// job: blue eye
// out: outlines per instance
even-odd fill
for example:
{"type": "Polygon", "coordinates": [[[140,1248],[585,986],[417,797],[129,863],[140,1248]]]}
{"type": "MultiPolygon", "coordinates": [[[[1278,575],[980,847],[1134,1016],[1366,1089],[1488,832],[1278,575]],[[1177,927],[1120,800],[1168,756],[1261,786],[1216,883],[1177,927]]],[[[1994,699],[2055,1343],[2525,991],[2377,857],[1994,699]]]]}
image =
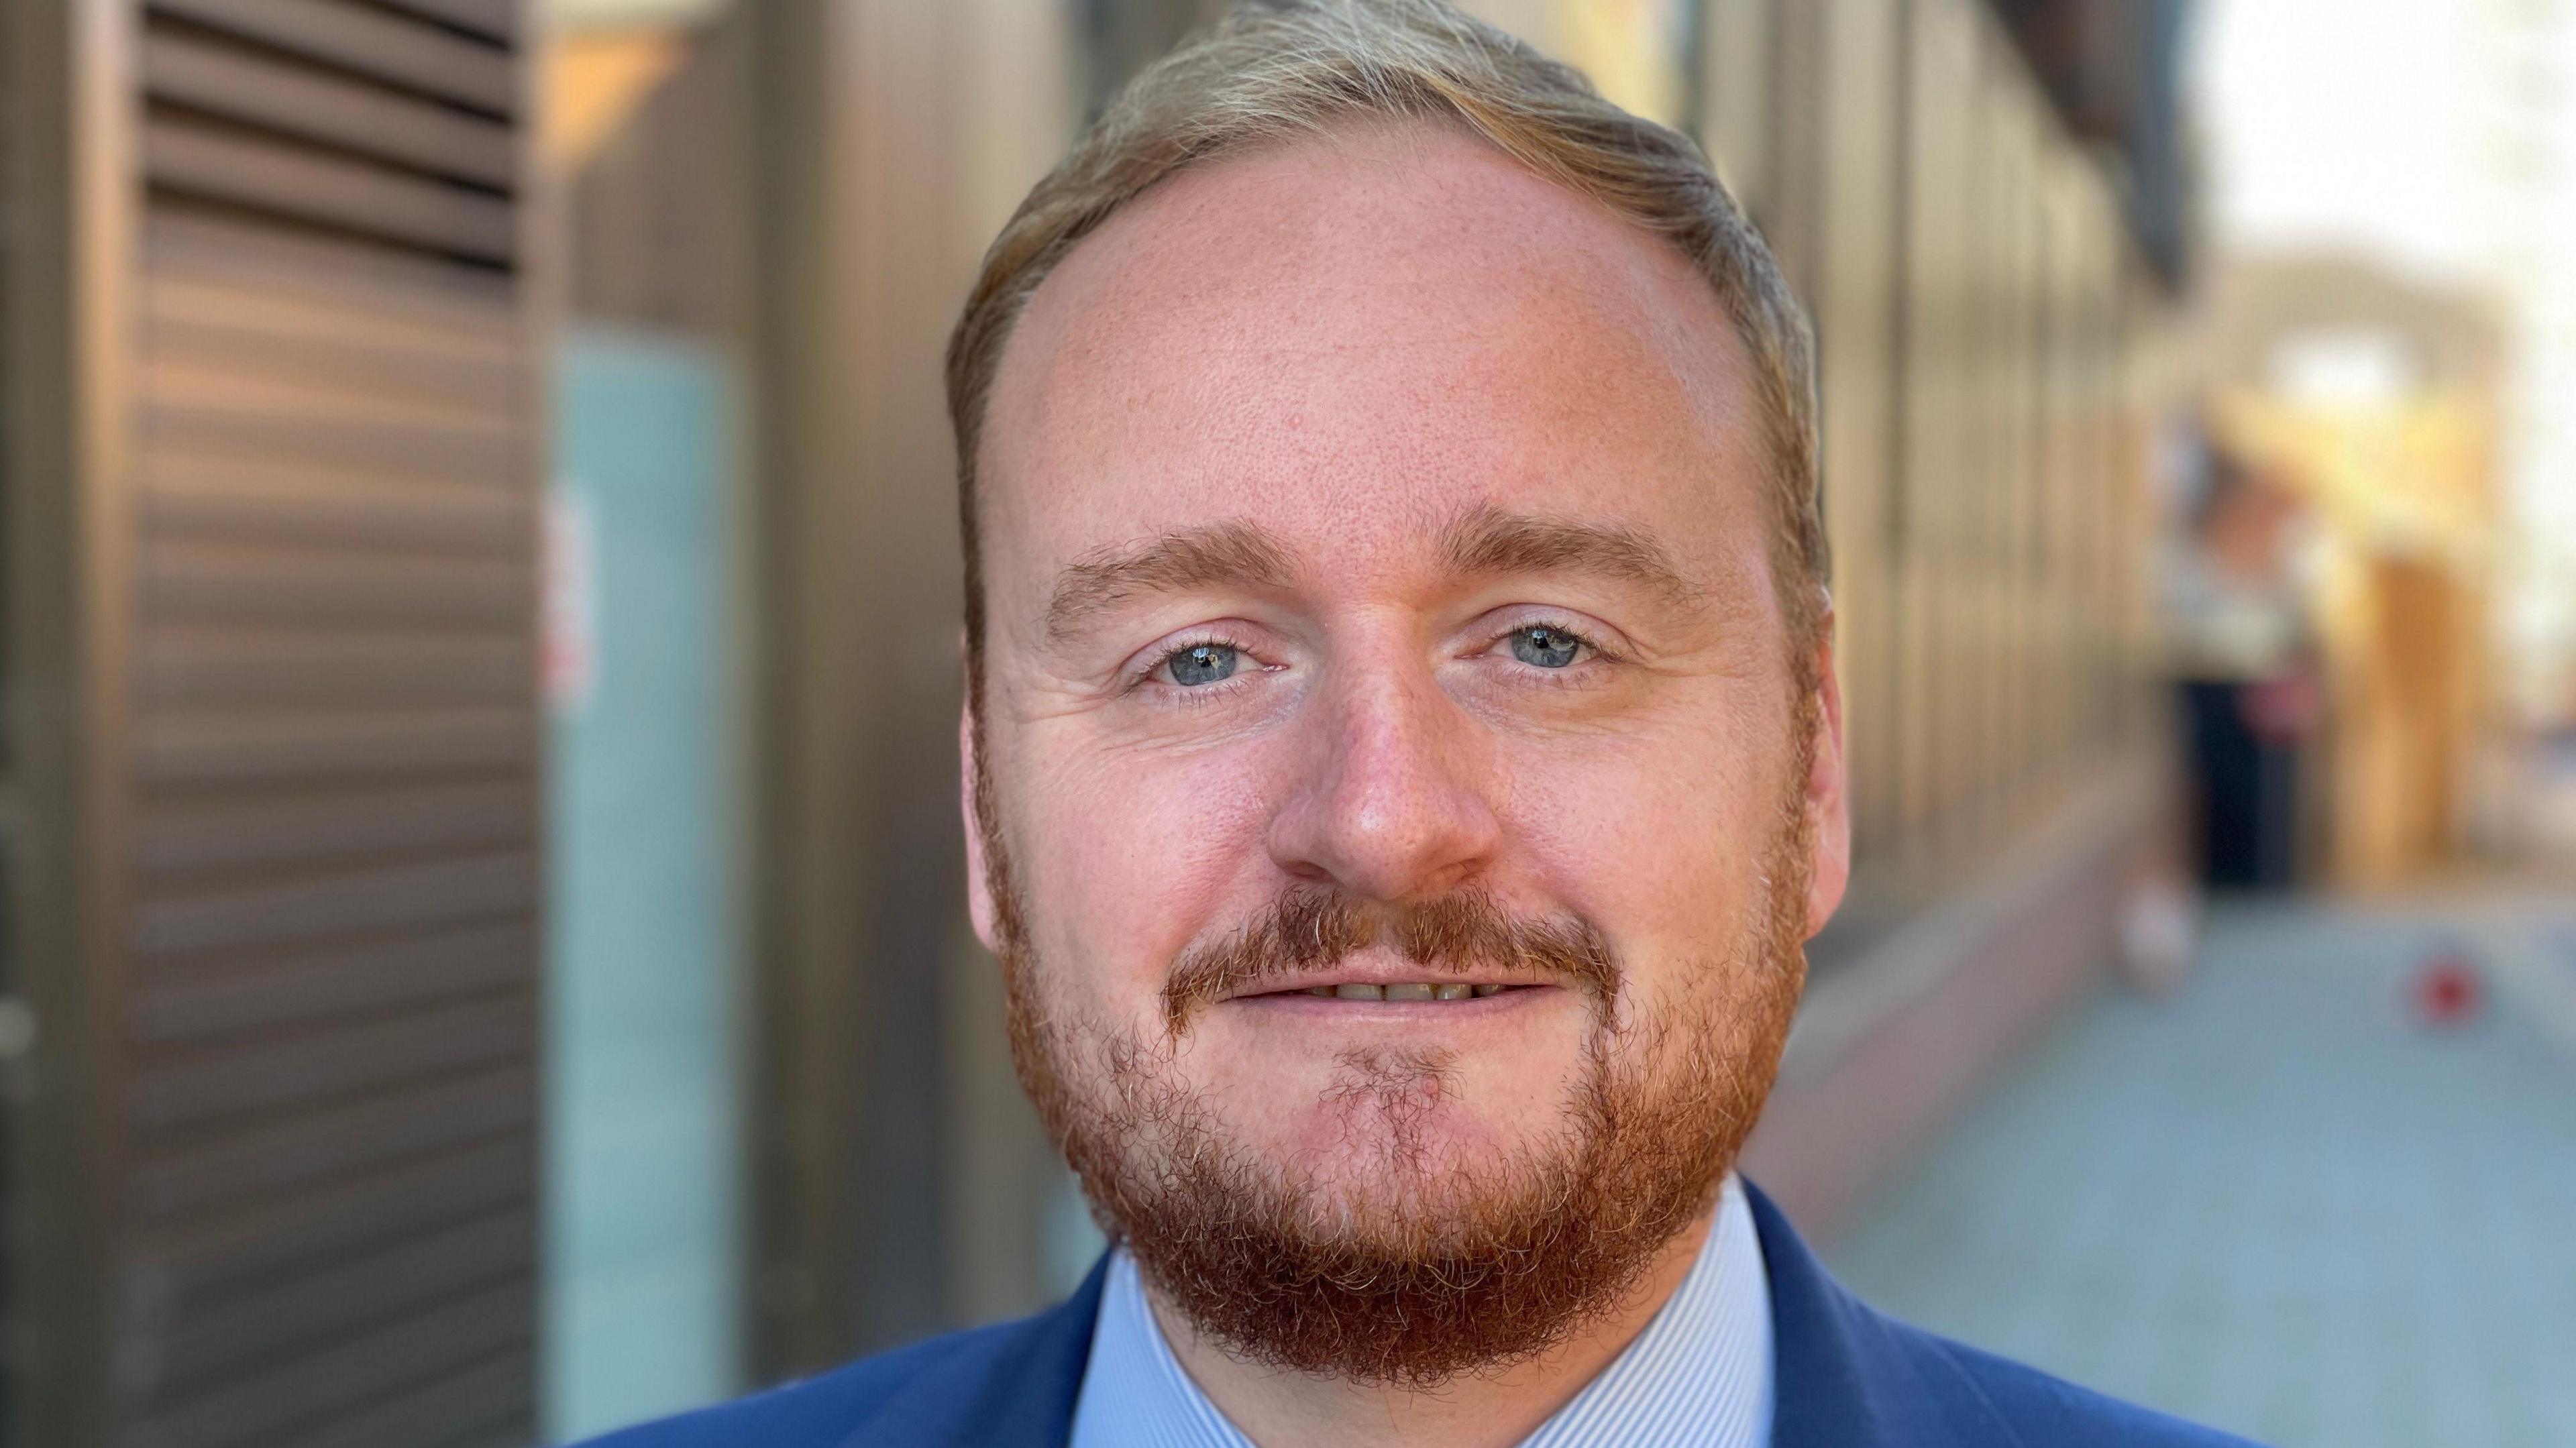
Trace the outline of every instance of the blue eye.
{"type": "Polygon", "coordinates": [[[1545,625],[1531,625],[1516,630],[1509,636],[1512,655],[1522,663],[1542,669],[1562,669],[1573,663],[1584,645],[1580,639],[1565,630],[1545,625]]]}
{"type": "Polygon", "coordinates": [[[1186,688],[1224,681],[1236,672],[1240,662],[1239,650],[1231,646],[1220,644],[1201,644],[1174,652],[1166,661],[1174,682],[1186,688]]]}

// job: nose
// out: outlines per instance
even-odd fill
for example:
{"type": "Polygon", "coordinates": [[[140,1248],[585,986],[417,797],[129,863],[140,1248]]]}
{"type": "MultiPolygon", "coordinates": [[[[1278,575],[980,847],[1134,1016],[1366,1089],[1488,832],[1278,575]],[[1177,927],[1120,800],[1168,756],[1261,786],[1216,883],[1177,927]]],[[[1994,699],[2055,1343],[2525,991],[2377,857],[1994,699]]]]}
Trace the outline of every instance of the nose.
{"type": "Polygon", "coordinates": [[[1274,861],[1285,873],[1307,882],[1333,884],[1355,896],[1389,902],[1440,897],[1479,876],[1493,860],[1501,832],[1490,797],[1492,757],[1476,723],[1427,673],[1390,669],[1361,678],[1311,705],[1303,781],[1272,818],[1267,844],[1274,861]]]}

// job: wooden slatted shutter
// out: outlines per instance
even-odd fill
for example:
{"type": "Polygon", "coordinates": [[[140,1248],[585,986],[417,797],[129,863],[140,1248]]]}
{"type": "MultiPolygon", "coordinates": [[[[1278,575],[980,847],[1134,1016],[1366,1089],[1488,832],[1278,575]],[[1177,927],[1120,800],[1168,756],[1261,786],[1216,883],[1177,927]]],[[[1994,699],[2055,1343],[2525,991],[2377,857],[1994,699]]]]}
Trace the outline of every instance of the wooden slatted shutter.
{"type": "MultiPolygon", "coordinates": [[[[60,547],[59,615],[27,623],[32,580],[12,597],[28,685],[45,700],[11,766],[59,771],[23,805],[37,867],[12,870],[20,975],[44,1022],[28,1096],[25,1261],[62,1246],[61,1262],[29,1266],[20,1424],[34,1442],[156,1448],[523,1443],[533,1438],[539,744],[535,618],[537,367],[522,249],[524,116],[520,0],[57,0],[58,28],[22,18],[15,43],[63,47],[61,122],[67,390],[60,498],[22,467],[7,478],[18,555],[60,547]]],[[[46,275],[31,256],[12,282],[46,275]]]]}

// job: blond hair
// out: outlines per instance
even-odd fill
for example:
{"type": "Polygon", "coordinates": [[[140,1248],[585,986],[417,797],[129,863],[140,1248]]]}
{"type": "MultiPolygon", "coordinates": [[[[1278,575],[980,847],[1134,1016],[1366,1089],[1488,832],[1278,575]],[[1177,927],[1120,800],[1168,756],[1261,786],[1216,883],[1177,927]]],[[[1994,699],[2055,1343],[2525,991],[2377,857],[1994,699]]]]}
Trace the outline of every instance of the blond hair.
{"type": "Polygon", "coordinates": [[[1812,687],[1813,644],[1825,618],[1829,561],[1818,492],[1812,348],[1806,317],[1764,243],[1692,140],[1607,102],[1580,73],[1438,0],[1248,0],[1134,78],[1058,167],[1033,188],[990,247],[948,347],[946,382],[957,447],[971,686],[980,694],[984,607],[976,502],[977,451],[988,395],[1009,334],[1031,295],[1074,246],[1126,203],[1179,172],[1232,154],[1320,135],[1338,123],[1409,120],[1461,126],[1529,168],[1662,237],[1689,259],[1716,293],[1750,356],[1769,469],[1772,557],[1798,681],[1812,687]]]}

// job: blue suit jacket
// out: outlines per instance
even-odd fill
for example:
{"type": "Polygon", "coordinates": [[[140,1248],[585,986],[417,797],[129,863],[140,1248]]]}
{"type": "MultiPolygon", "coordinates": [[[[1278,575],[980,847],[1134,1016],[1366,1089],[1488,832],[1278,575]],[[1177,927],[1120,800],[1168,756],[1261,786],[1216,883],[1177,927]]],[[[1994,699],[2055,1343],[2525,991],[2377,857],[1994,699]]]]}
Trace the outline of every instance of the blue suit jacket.
{"type": "MultiPolygon", "coordinates": [[[[2130,1406],[1893,1321],[1870,1309],[1829,1278],[1772,1203],[1748,1186],[1770,1285],[1776,1360],[1773,1448],[2243,1448],[2242,1441],[2130,1406]]],[[[738,1402],[614,1434],[596,1448],[1062,1448],[1088,1357],[1105,1271],[1097,1266],[1069,1301],[1028,1319],[936,1338],[738,1402]]]]}

